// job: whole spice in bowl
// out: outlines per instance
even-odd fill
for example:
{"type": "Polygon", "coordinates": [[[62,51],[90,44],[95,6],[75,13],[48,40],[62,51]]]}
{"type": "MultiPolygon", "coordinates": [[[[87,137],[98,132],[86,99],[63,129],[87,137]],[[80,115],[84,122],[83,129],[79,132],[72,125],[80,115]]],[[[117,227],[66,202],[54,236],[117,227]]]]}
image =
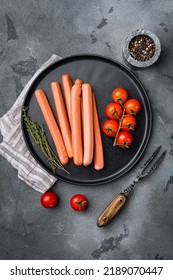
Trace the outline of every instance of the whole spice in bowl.
{"type": "Polygon", "coordinates": [[[134,37],[131,41],[129,45],[129,52],[132,57],[136,60],[141,61],[145,61],[150,59],[153,57],[155,50],[155,45],[153,41],[149,36],[143,35],[139,35],[135,37],[134,37]]]}
{"type": "Polygon", "coordinates": [[[141,29],[139,30],[133,31],[127,38],[123,46],[123,53],[126,60],[128,64],[132,66],[144,68],[150,66],[154,63],[156,62],[160,55],[161,49],[160,41],[155,34],[151,33],[152,32],[145,30],[141,29]]]}

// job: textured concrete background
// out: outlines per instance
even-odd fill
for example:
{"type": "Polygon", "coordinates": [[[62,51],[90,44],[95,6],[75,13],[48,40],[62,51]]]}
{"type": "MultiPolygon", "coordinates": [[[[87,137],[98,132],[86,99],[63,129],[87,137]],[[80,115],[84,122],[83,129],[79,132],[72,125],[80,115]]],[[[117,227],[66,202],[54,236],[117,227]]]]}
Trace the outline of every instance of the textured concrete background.
{"type": "Polygon", "coordinates": [[[141,164],[141,160],[128,174],[113,182],[102,186],[90,187],[70,185],[60,181],[52,188],[60,196],[60,202],[58,208],[46,210],[40,206],[40,194],[33,190],[17,178],[17,173],[5,159],[0,156],[0,259],[173,259],[173,129],[172,122],[173,100],[173,54],[172,50],[173,40],[173,0],[162,1],[110,0],[72,1],[42,0],[0,0],[0,117],[11,107],[24,86],[34,73],[38,67],[54,53],[64,57],[69,55],[83,53],[94,53],[104,55],[123,63],[122,52],[122,44],[129,32],[138,28],[148,29],[157,34],[161,41],[162,47],[162,53],[158,63],[146,70],[134,71],[145,87],[151,101],[153,112],[153,125],[152,134],[147,148],[144,155],[143,160],[160,144],[168,151],[165,160],[150,178],[142,182],[138,186],[125,210],[120,213],[115,220],[104,228],[97,228],[96,221],[98,216],[111,198],[132,180],[141,164]],[[72,195],[79,192],[87,196],[90,205],[86,212],[76,213],[70,209],[69,200],[72,195]]]}

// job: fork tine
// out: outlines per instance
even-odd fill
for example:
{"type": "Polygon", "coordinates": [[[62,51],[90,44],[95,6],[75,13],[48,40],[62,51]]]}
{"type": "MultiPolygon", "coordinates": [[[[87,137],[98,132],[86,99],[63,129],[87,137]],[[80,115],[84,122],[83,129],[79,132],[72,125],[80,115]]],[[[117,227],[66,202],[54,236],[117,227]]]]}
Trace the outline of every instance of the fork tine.
{"type": "Polygon", "coordinates": [[[153,172],[161,162],[165,156],[166,154],[166,149],[161,155],[154,163],[150,169],[149,168],[148,172],[145,173],[147,174],[144,174],[145,177],[151,175],[153,172]]]}
{"type": "Polygon", "coordinates": [[[153,160],[159,152],[160,151],[162,146],[160,145],[153,153],[145,162],[141,167],[140,171],[141,169],[141,174],[153,160]]]}

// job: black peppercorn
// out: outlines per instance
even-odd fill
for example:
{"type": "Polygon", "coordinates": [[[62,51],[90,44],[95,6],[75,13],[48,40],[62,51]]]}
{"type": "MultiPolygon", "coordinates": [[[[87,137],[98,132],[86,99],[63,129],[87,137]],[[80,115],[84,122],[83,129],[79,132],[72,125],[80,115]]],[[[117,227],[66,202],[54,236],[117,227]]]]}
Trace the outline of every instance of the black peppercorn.
{"type": "Polygon", "coordinates": [[[136,60],[141,61],[146,61],[153,57],[153,56],[155,52],[155,45],[153,41],[149,36],[145,35],[139,35],[135,37],[134,37],[131,41],[129,45],[129,52],[132,57],[136,60]]]}

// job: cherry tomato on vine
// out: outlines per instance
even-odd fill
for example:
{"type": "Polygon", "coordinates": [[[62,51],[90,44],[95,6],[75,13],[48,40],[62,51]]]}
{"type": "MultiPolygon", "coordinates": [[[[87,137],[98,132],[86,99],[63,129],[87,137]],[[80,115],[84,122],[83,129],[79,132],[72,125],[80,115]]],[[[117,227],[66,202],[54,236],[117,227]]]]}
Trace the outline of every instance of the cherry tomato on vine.
{"type": "Polygon", "coordinates": [[[102,130],[106,136],[111,137],[115,137],[117,131],[119,126],[118,122],[114,120],[107,120],[103,123],[102,130]]]}
{"type": "Polygon", "coordinates": [[[120,104],[116,103],[111,103],[107,105],[106,108],[106,114],[108,118],[116,120],[120,118],[121,118],[123,110],[120,104]]]}
{"type": "Polygon", "coordinates": [[[73,195],[70,201],[70,204],[73,210],[78,211],[84,211],[88,205],[88,201],[87,201],[86,197],[81,194],[77,194],[73,195]]]}
{"type": "Polygon", "coordinates": [[[128,92],[123,88],[116,88],[112,93],[112,98],[114,102],[122,103],[123,105],[124,101],[125,103],[128,97],[128,92]]]}
{"type": "Polygon", "coordinates": [[[131,114],[135,115],[139,112],[141,107],[140,102],[136,99],[130,99],[126,101],[124,105],[125,111],[127,114],[131,114]]]}
{"type": "Polygon", "coordinates": [[[125,149],[125,148],[129,148],[131,146],[133,139],[131,134],[127,131],[123,131],[119,132],[119,133],[117,137],[116,142],[116,143],[118,146],[119,147],[125,149]]]}
{"type": "Polygon", "coordinates": [[[44,206],[46,208],[50,208],[55,207],[58,203],[59,199],[58,201],[58,196],[53,192],[45,192],[41,197],[41,202],[42,206],[44,206]]]}
{"type": "Polygon", "coordinates": [[[121,125],[121,129],[124,131],[128,131],[133,130],[136,126],[136,121],[135,117],[131,115],[127,115],[127,116],[125,115],[122,120],[121,125]]]}

